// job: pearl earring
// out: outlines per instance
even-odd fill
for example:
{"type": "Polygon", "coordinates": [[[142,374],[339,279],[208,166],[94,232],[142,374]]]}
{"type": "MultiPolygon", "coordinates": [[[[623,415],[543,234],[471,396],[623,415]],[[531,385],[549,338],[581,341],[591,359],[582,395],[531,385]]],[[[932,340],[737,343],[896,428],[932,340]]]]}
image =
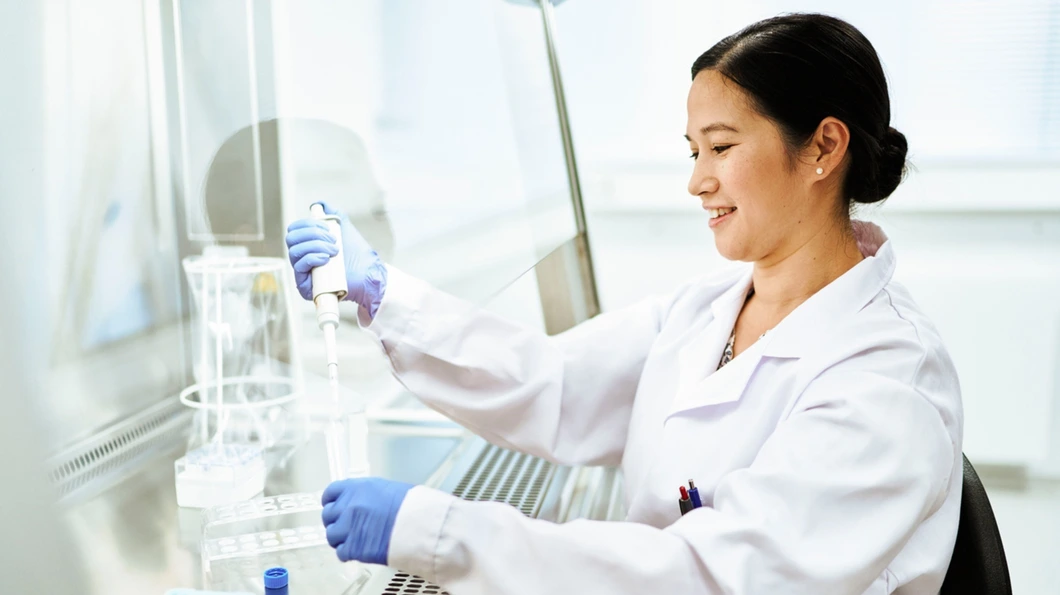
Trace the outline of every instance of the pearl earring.
{"type": "Polygon", "coordinates": [[[820,175],[824,173],[824,169],[820,167],[819,166],[816,170],[816,172],[819,176],[820,175]]]}

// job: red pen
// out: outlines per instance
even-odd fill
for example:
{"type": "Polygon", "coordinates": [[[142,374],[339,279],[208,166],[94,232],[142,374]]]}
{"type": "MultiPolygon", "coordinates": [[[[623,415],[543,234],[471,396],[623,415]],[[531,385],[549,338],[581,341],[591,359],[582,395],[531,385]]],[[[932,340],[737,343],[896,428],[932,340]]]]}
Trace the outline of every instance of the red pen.
{"type": "Polygon", "coordinates": [[[684,486],[680,486],[679,489],[681,497],[679,500],[679,507],[682,516],[694,508],[686,490],[684,486]]]}

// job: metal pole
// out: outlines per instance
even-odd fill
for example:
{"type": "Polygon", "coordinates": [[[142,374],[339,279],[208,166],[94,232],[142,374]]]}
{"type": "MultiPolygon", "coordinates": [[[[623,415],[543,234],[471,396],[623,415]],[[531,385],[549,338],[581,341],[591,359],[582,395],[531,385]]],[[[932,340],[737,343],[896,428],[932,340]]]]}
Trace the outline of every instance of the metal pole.
{"type": "MultiPolygon", "coordinates": [[[[545,271],[539,271],[539,280],[558,280],[556,273],[564,268],[562,262],[576,261],[577,271],[565,270],[571,300],[577,299],[579,303],[570,305],[567,321],[548,321],[547,317],[549,304],[546,304],[546,322],[550,332],[556,332],[591,317],[600,312],[600,307],[591,252],[589,243],[586,218],[561,75],[556,43],[554,7],[551,0],[538,0],[542,15],[545,38],[561,135],[567,168],[570,191],[577,233],[572,246],[569,242],[548,257],[546,261],[552,260],[551,266],[556,267],[551,276],[545,271]]],[[[550,264],[544,261],[538,267],[548,268],[550,264]]]]}

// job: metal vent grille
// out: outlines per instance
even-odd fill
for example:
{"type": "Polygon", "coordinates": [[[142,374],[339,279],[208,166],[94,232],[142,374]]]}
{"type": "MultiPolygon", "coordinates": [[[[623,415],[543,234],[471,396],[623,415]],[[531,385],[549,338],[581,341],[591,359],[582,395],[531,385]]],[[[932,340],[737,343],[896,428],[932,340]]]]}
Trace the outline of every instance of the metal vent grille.
{"type": "MultiPolygon", "coordinates": [[[[484,448],[453,490],[454,495],[466,500],[505,502],[515,507],[527,516],[536,516],[540,509],[542,498],[557,470],[553,464],[538,458],[490,445],[484,448]]],[[[397,573],[383,590],[383,595],[449,595],[445,590],[421,578],[404,573],[397,573]]]]}
{"type": "Polygon", "coordinates": [[[381,592],[385,595],[449,595],[447,591],[444,591],[439,587],[428,582],[421,578],[405,573],[398,573],[391,580],[387,587],[381,592]]]}
{"type": "Polygon", "coordinates": [[[183,440],[188,426],[187,419],[191,412],[175,399],[169,399],[145,410],[139,414],[111,426],[91,437],[64,450],[47,461],[50,478],[59,491],[61,501],[68,502],[82,489],[95,482],[98,489],[105,489],[104,477],[131,463],[136,459],[183,440]]]}
{"type": "Polygon", "coordinates": [[[541,498],[555,471],[555,466],[548,462],[535,457],[499,448],[492,445],[482,451],[476,460],[454,489],[452,494],[466,500],[505,502],[515,507],[527,516],[536,516],[540,506],[541,498]]]}

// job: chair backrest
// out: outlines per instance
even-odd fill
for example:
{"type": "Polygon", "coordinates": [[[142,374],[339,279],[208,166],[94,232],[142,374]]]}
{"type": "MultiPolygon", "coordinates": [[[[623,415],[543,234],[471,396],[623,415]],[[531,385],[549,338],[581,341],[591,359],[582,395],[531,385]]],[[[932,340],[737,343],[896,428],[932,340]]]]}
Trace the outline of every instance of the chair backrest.
{"type": "Polygon", "coordinates": [[[975,470],[967,458],[963,456],[963,487],[958,530],[955,547],[940,595],[1011,595],[1012,591],[1008,567],[998,527],[985,490],[975,470]]]}

